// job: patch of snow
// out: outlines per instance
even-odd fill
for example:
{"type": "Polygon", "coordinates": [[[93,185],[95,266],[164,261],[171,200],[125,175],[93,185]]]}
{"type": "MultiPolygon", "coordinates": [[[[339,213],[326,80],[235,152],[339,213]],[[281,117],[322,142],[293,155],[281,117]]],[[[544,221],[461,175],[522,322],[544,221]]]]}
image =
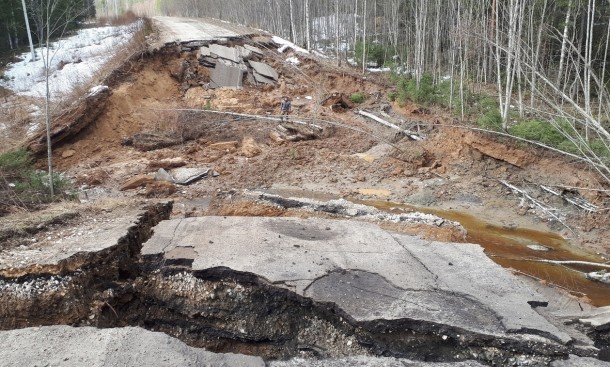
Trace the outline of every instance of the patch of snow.
{"type": "Polygon", "coordinates": [[[289,41],[277,36],[272,36],[272,41],[282,46],[278,49],[278,53],[282,53],[287,50],[285,49],[291,48],[296,51],[299,52],[305,53],[309,53],[309,51],[297,46],[293,43],[289,41]]]}
{"type": "Polygon", "coordinates": [[[38,123],[31,123],[29,126],[27,131],[26,134],[28,137],[34,135],[39,130],[40,126],[40,124],[38,123]]]}
{"type": "Polygon", "coordinates": [[[287,62],[292,64],[294,65],[298,65],[300,64],[300,60],[296,57],[293,56],[286,59],[287,62]]]}
{"type": "Polygon", "coordinates": [[[380,68],[367,68],[367,71],[372,72],[387,72],[391,71],[391,68],[387,67],[384,67],[380,68]]]}
{"type": "Polygon", "coordinates": [[[5,72],[5,81],[0,81],[0,85],[21,95],[39,97],[43,97],[46,93],[45,60],[49,63],[49,85],[52,98],[57,98],[70,92],[75,86],[84,84],[89,82],[97,70],[113,56],[115,50],[125,45],[142,25],[141,21],[128,25],[80,29],[75,35],[50,44],[50,48],[40,47],[35,50],[37,60],[31,61],[29,52],[19,55],[23,61],[9,64],[5,72]]]}
{"type": "Polygon", "coordinates": [[[109,89],[109,87],[107,86],[97,85],[99,86],[92,87],[89,91],[89,96],[93,96],[101,92],[105,91],[109,89]]]}

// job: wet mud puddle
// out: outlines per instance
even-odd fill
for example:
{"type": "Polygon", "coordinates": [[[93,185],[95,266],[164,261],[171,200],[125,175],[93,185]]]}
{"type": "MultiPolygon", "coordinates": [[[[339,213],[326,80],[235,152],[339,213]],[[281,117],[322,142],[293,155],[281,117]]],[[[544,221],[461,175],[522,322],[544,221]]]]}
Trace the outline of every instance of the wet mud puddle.
{"type": "Polygon", "coordinates": [[[513,269],[517,272],[536,278],[543,282],[557,286],[566,290],[576,296],[585,298],[592,304],[599,307],[610,305],[610,286],[602,283],[592,281],[586,278],[584,272],[598,271],[602,268],[579,265],[560,265],[540,262],[540,260],[603,262],[599,256],[571,246],[569,242],[555,233],[545,232],[524,228],[516,228],[494,225],[463,212],[414,206],[383,201],[354,201],[363,204],[373,206],[381,210],[392,212],[402,212],[414,211],[437,215],[442,218],[460,223],[467,231],[467,242],[478,244],[484,248],[487,255],[495,262],[504,267],[513,269]]]}

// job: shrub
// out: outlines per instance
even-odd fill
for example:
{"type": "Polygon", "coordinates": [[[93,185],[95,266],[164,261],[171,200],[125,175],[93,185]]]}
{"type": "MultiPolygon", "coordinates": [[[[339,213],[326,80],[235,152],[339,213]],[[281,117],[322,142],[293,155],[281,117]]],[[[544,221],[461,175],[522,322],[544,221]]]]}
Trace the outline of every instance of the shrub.
{"type": "Polygon", "coordinates": [[[353,93],[350,97],[350,100],[355,103],[362,103],[365,101],[366,97],[364,94],[360,92],[355,92],[357,93],[353,93]]]}
{"type": "Polygon", "coordinates": [[[0,155],[0,170],[8,177],[20,176],[31,170],[31,166],[32,162],[31,156],[27,150],[23,149],[18,149],[20,150],[11,151],[1,154],[0,155]]]}
{"type": "Polygon", "coordinates": [[[489,111],[478,118],[476,122],[479,127],[485,129],[498,131],[502,129],[503,122],[502,117],[499,110],[497,108],[489,111]]]}
{"type": "MultiPolygon", "coordinates": [[[[395,97],[399,102],[400,104],[404,104],[408,100],[421,104],[427,105],[432,104],[437,104],[444,99],[442,90],[439,86],[434,84],[434,80],[432,75],[425,73],[422,77],[418,86],[415,78],[403,76],[398,77],[396,83],[397,89],[395,97]]],[[[443,85],[443,89],[447,87],[443,85]]]]}
{"type": "MultiPolygon", "coordinates": [[[[366,47],[366,62],[373,62],[379,67],[383,66],[385,62],[385,54],[393,54],[387,52],[386,47],[379,43],[371,42],[367,42],[366,47]]],[[[354,50],[356,60],[358,64],[362,65],[363,44],[362,41],[357,41],[354,50]]]]}
{"type": "Polygon", "coordinates": [[[567,147],[566,142],[567,138],[556,127],[552,126],[549,122],[537,120],[531,120],[527,121],[524,121],[516,125],[509,128],[509,132],[514,135],[525,139],[540,142],[547,145],[558,148],[562,144],[567,147]]]}
{"type": "Polygon", "coordinates": [[[601,139],[595,139],[590,141],[589,146],[592,151],[599,157],[605,160],[606,160],[610,159],[610,149],[608,145],[608,142],[605,142],[601,139]]]}
{"type": "Polygon", "coordinates": [[[47,172],[34,170],[30,153],[24,149],[21,149],[0,154],[0,198],[0,213],[7,212],[6,208],[14,205],[18,205],[27,208],[32,208],[40,204],[50,202],[57,199],[70,199],[74,195],[66,191],[71,189],[71,183],[67,178],[60,174],[55,173],[52,178],[54,187],[55,196],[50,196],[50,191],[47,172]]]}

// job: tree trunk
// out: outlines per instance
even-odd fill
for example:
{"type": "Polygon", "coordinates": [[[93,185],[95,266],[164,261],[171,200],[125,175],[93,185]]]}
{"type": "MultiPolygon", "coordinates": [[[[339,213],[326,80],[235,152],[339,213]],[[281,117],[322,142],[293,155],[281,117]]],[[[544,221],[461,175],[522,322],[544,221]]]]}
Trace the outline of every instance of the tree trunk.
{"type": "Polygon", "coordinates": [[[559,67],[556,80],[556,85],[561,87],[561,79],[563,72],[565,62],[565,58],[567,50],[568,38],[568,30],[569,20],[571,16],[572,6],[572,0],[570,0],[568,4],[568,8],[566,14],[563,31],[562,38],[562,42],[560,54],[560,58],[559,67]]]}
{"type": "Polygon", "coordinates": [[[298,44],[297,35],[294,18],[294,9],[293,0],[289,0],[289,12],[290,22],[291,40],[294,44],[298,44]]]}
{"type": "Polygon", "coordinates": [[[30,47],[31,55],[31,62],[35,61],[35,53],[31,34],[28,16],[27,13],[26,5],[25,0],[22,0],[22,6],[24,15],[24,19],[26,27],[26,30],[30,47]]]}
{"type": "Polygon", "coordinates": [[[309,0],[305,0],[304,3],[305,18],[306,28],[306,46],[309,51],[312,47],[311,40],[310,18],[310,11],[309,0]]]}
{"type": "Polygon", "coordinates": [[[367,0],[364,0],[363,9],[363,38],[362,36],[363,41],[362,60],[362,72],[365,73],[366,71],[367,58],[366,57],[366,39],[367,33],[366,35],[367,27],[366,15],[367,7],[367,0]]]}
{"type": "Polygon", "coordinates": [[[335,20],[335,30],[336,46],[336,50],[337,66],[341,66],[341,56],[340,52],[341,48],[340,41],[340,31],[339,22],[340,24],[339,0],[335,0],[335,15],[336,13],[335,20]]]}

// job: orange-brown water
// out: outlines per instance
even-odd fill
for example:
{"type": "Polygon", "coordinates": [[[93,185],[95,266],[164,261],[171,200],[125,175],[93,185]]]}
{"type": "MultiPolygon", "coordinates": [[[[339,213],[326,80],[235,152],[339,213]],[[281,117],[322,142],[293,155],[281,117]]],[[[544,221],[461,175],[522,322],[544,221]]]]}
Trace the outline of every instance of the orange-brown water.
{"type": "Polygon", "coordinates": [[[415,211],[433,214],[448,220],[459,222],[467,231],[467,241],[481,245],[492,260],[503,266],[534,277],[550,284],[556,285],[569,291],[574,295],[587,297],[593,305],[598,306],[610,305],[610,286],[602,283],[592,281],[585,278],[582,272],[597,271],[602,269],[598,267],[592,267],[557,265],[538,262],[534,260],[570,260],[594,262],[602,262],[601,257],[570,245],[570,243],[557,234],[524,228],[510,228],[491,224],[463,212],[413,206],[382,201],[360,201],[360,203],[373,206],[382,210],[396,210],[415,211]],[[539,251],[528,248],[527,245],[541,245],[550,249],[548,251],[539,251]]]}

